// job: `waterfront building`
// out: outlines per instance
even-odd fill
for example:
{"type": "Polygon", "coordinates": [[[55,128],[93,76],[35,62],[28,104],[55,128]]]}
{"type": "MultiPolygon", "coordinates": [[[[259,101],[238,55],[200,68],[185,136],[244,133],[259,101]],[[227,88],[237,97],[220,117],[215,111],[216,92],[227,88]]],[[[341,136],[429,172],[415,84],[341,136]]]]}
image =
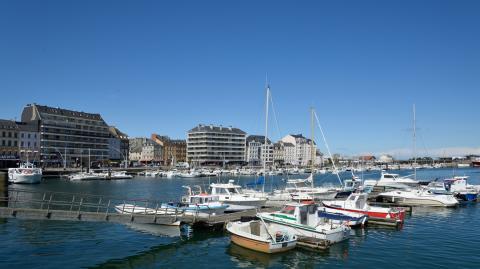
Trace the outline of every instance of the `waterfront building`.
{"type": "MultiPolygon", "coordinates": [[[[312,159],[311,144],[311,140],[307,138],[300,134],[289,134],[280,140],[285,143],[289,143],[293,145],[294,153],[294,156],[288,156],[289,159],[287,163],[298,166],[307,166],[311,164],[312,159]]],[[[316,147],[316,143],[313,143],[313,146],[316,147]]]]}
{"type": "Polygon", "coordinates": [[[273,156],[274,154],[274,161],[276,165],[281,165],[279,166],[288,165],[286,166],[292,165],[296,165],[297,161],[295,147],[295,145],[291,143],[285,142],[281,140],[274,144],[273,156]]]}
{"type": "Polygon", "coordinates": [[[19,130],[18,126],[15,121],[8,120],[4,120],[0,119],[0,167],[15,167],[19,159],[19,151],[18,142],[19,130]]]}
{"type": "Polygon", "coordinates": [[[35,122],[28,123],[22,122],[16,122],[19,130],[19,143],[18,141],[19,149],[19,156],[21,161],[24,162],[28,161],[34,163],[38,163],[40,160],[40,138],[39,125],[35,122]]]}
{"type": "Polygon", "coordinates": [[[110,161],[114,161],[121,162],[127,160],[128,162],[129,146],[129,140],[128,135],[122,132],[117,128],[113,126],[109,127],[110,136],[108,140],[109,142],[109,157],[110,161]]]}
{"type": "Polygon", "coordinates": [[[40,155],[42,166],[61,166],[65,160],[67,166],[73,166],[88,165],[88,158],[91,163],[99,163],[109,158],[109,145],[108,140],[110,133],[107,125],[100,114],[83,112],[34,104],[29,104],[23,109],[22,116],[22,122],[29,124],[36,124],[39,126],[40,138],[40,155]]]}
{"type": "Polygon", "coordinates": [[[273,156],[274,164],[277,166],[283,166],[285,162],[285,151],[284,144],[280,141],[278,142],[273,144],[273,156]]]}
{"type": "Polygon", "coordinates": [[[245,160],[246,133],[238,128],[218,126],[200,124],[187,132],[187,159],[190,164],[199,166],[204,165],[215,165],[220,166],[224,164],[229,165],[240,165],[244,164],[245,160]]]}
{"type": "Polygon", "coordinates": [[[272,165],[274,160],[273,155],[274,150],[271,141],[267,138],[267,145],[265,145],[265,136],[257,135],[251,135],[246,138],[246,143],[245,160],[249,165],[254,166],[262,166],[265,158],[267,165],[272,165]]]}
{"type": "Polygon", "coordinates": [[[394,162],[394,160],[392,156],[385,154],[383,155],[381,155],[378,160],[379,163],[390,164],[394,162]]]}
{"type": "Polygon", "coordinates": [[[130,161],[139,162],[146,164],[160,164],[162,161],[162,153],[163,151],[162,146],[157,143],[151,139],[143,137],[139,138],[131,138],[129,141],[129,153],[130,161]]]}
{"type": "Polygon", "coordinates": [[[174,166],[178,163],[186,162],[186,151],[187,147],[186,144],[186,140],[176,139],[171,139],[167,136],[163,136],[156,134],[152,134],[151,139],[162,146],[163,150],[162,159],[162,164],[168,166],[174,166]]]}

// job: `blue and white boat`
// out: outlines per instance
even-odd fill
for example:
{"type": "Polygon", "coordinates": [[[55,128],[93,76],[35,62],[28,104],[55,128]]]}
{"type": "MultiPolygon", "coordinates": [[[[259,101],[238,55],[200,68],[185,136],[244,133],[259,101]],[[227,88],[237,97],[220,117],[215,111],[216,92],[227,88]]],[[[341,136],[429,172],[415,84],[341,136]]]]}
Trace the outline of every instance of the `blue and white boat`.
{"type": "Polygon", "coordinates": [[[223,213],[230,205],[220,202],[218,195],[209,194],[205,192],[202,192],[201,186],[194,186],[197,190],[197,192],[193,191],[191,187],[187,186],[182,186],[187,189],[187,195],[182,197],[182,203],[170,203],[162,204],[162,208],[177,208],[184,211],[189,212],[195,212],[211,214],[219,214],[223,213]]]}
{"type": "Polygon", "coordinates": [[[478,191],[474,188],[469,187],[467,183],[468,176],[455,176],[455,177],[448,179],[447,179],[443,182],[445,182],[446,189],[453,193],[457,199],[467,202],[474,201],[476,201],[478,196],[478,191]]]}

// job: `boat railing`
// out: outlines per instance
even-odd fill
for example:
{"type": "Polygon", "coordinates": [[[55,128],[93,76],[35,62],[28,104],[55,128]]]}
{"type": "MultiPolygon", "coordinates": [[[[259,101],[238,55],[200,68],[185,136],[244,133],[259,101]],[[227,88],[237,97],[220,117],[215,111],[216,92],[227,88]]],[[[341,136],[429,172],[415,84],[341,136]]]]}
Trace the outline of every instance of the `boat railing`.
{"type": "MultiPolygon", "coordinates": [[[[185,215],[186,211],[180,208],[161,206],[169,203],[156,200],[144,199],[139,199],[121,198],[110,196],[90,194],[69,193],[67,192],[39,191],[11,188],[0,196],[0,207],[17,208],[25,208],[35,210],[43,210],[49,212],[53,210],[62,211],[76,212],[80,214],[80,212],[101,213],[106,215],[113,214],[149,215],[156,216],[165,215],[180,216],[185,215]]],[[[193,212],[195,217],[199,212],[193,212]]]]}

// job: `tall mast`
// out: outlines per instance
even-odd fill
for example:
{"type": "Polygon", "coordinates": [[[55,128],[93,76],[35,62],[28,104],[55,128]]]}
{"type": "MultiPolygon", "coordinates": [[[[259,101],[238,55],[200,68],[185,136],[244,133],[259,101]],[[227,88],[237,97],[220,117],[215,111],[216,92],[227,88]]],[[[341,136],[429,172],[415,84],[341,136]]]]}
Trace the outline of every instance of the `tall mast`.
{"type": "Polygon", "coordinates": [[[269,97],[269,87],[268,82],[267,80],[266,87],[266,97],[265,116],[265,128],[264,147],[263,165],[264,177],[264,181],[262,187],[262,192],[264,192],[265,182],[267,172],[266,169],[266,160],[268,157],[268,148],[267,144],[268,130],[268,117],[269,97]]]}
{"type": "Polygon", "coordinates": [[[413,145],[414,163],[414,177],[415,181],[417,177],[416,170],[416,157],[417,159],[416,152],[416,117],[415,104],[413,104],[413,145]]]}
{"type": "Polygon", "coordinates": [[[315,150],[314,145],[314,113],[313,115],[314,111],[312,106],[311,111],[311,177],[312,175],[311,186],[313,189],[314,185],[313,180],[314,170],[315,150]]]}

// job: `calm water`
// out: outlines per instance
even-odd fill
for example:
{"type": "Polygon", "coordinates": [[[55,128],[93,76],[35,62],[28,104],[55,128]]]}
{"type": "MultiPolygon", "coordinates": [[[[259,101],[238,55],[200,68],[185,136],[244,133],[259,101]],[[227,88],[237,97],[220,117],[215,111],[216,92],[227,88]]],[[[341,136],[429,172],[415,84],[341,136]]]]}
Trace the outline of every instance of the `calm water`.
{"type": "MultiPolygon", "coordinates": [[[[407,220],[406,224],[402,230],[366,228],[353,231],[350,240],[334,246],[328,250],[319,252],[304,250],[294,250],[285,254],[269,255],[253,252],[231,244],[228,237],[222,232],[212,232],[194,231],[194,236],[190,239],[150,234],[118,224],[57,221],[33,221],[10,219],[0,219],[0,268],[77,268],[81,267],[98,268],[236,268],[255,267],[288,268],[294,267],[307,268],[458,268],[480,268],[480,257],[478,248],[480,244],[480,203],[463,205],[455,209],[439,209],[417,208],[407,220]]],[[[152,179],[139,177],[134,180],[74,182],[57,179],[48,180],[36,186],[14,186],[17,188],[97,194],[135,198],[146,198],[164,200],[177,200],[183,192],[181,185],[197,185],[208,186],[209,178],[193,179],[152,179]]],[[[424,179],[451,176],[453,171],[445,169],[419,170],[417,178],[424,179]]],[[[480,169],[462,169],[455,172],[460,175],[470,175],[470,184],[480,184],[480,169]]],[[[316,184],[333,184],[337,179],[331,175],[316,176],[316,184]]],[[[281,185],[282,181],[277,176],[273,181],[267,182],[267,187],[281,185]]],[[[252,181],[252,178],[238,178],[241,184],[252,181]]],[[[364,178],[378,178],[378,173],[370,173],[364,178]]],[[[211,178],[210,183],[218,180],[211,178]]]]}

